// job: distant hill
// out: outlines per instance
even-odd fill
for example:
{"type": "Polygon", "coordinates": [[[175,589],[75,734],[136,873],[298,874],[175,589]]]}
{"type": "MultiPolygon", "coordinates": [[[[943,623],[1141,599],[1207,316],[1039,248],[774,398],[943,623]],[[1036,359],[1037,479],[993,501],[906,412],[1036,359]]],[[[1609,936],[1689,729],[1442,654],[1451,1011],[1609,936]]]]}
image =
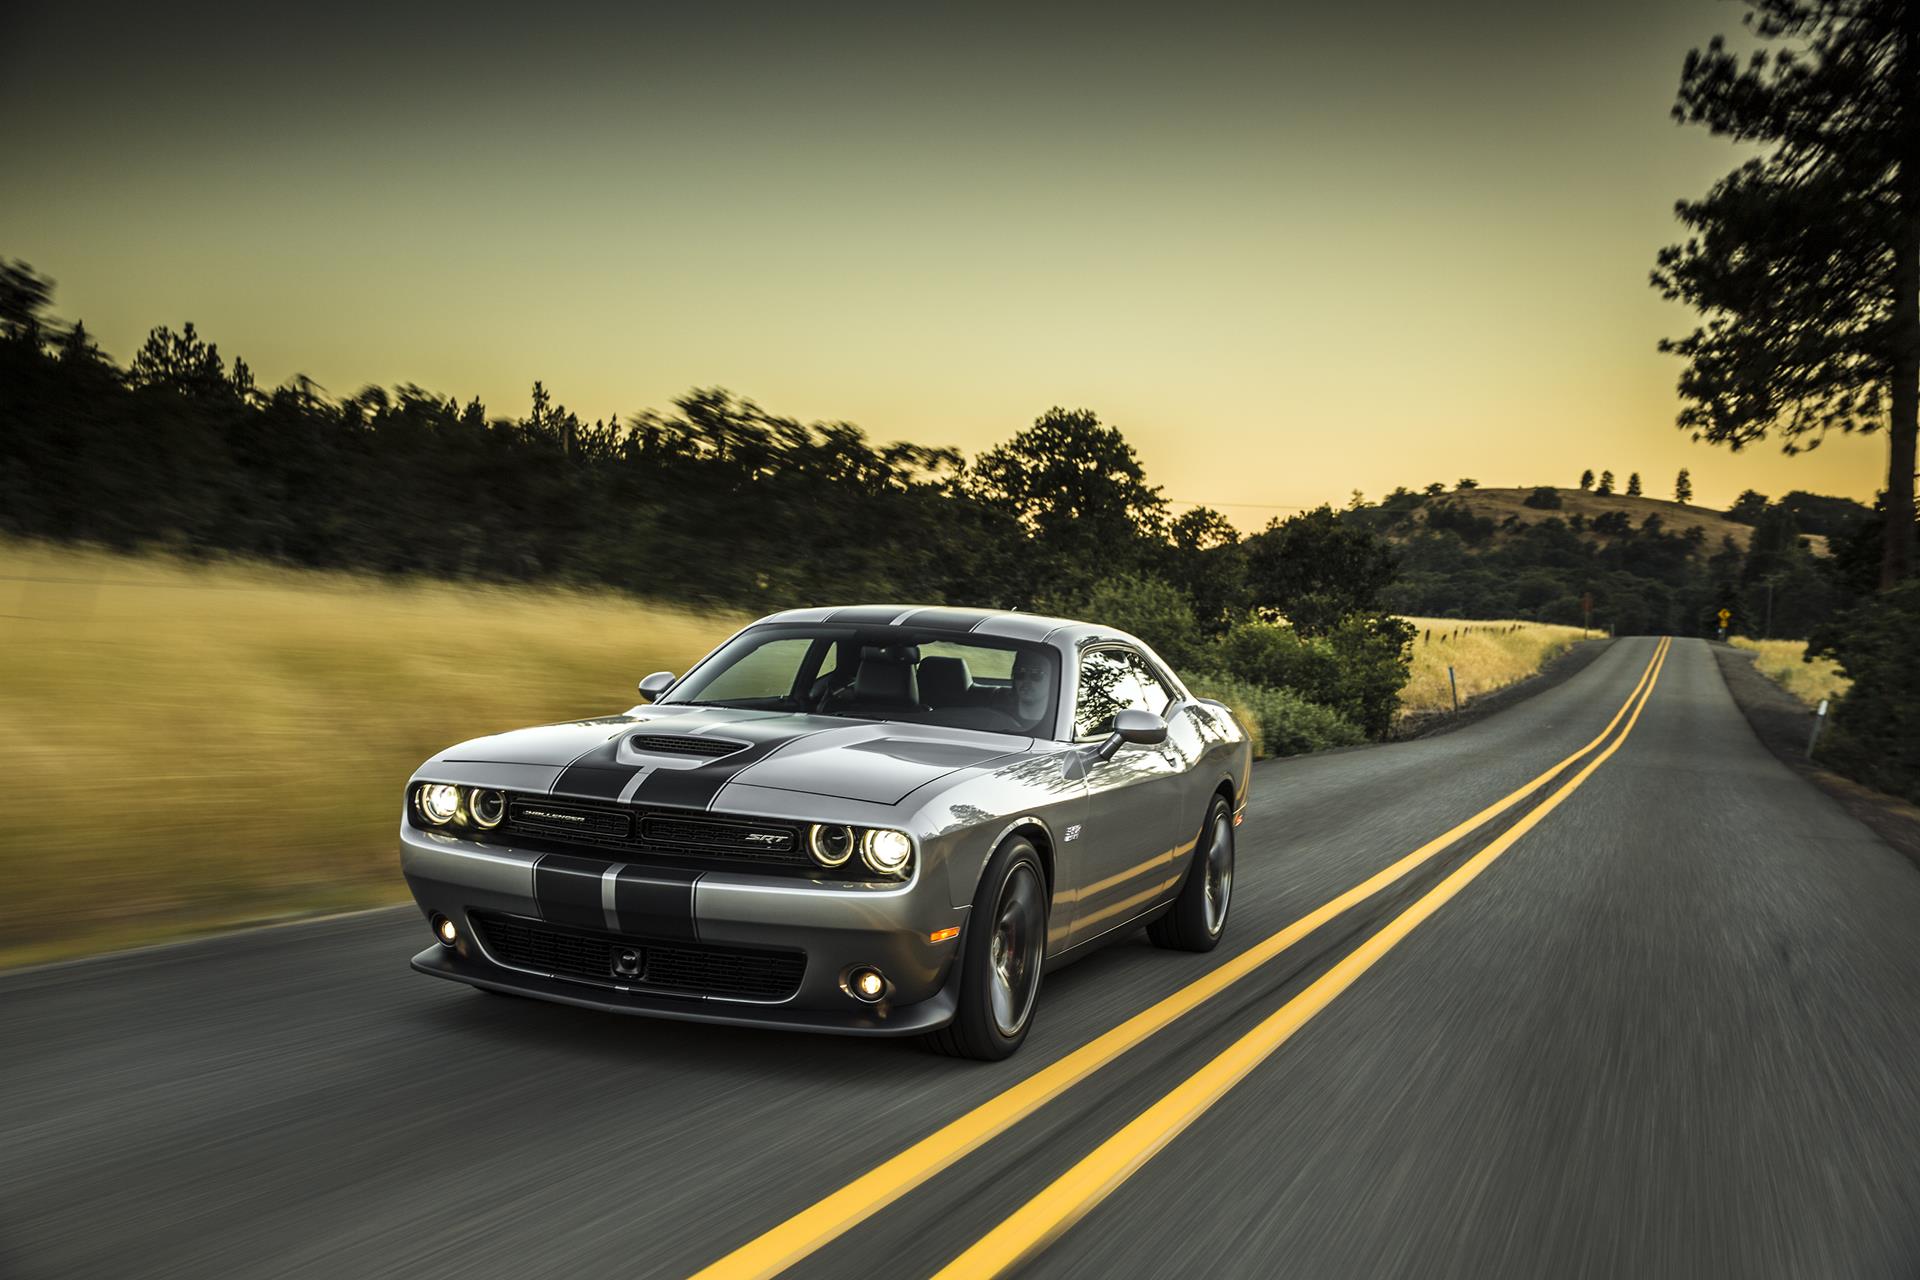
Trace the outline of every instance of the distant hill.
{"type": "MultiPolygon", "coordinates": [[[[1428,502],[1457,502],[1478,516],[1488,517],[1502,525],[1510,516],[1530,525],[1555,516],[1567,522],[1579,514],[1588,528],[1582,535],[1590,541],[1599,541],[1604,535],[1591,532],[1592,520],[1609,512],[1625,512],[1632,526],[1641,527],[1649,515],[1657,515],[1668,533],[1685,534],[1689,528],[1700,528],[1708,548],[1718,548],[1724,538],[1732,538],[1744,553],[1753,535],[1752,525],[1731,520],[1725,513],[1710,508],[1649,497],[1629,497],[1618,493],[1603,495],[1576,488],[1551,488],[1561,504],[1557,509],[1528,506],[1525,501],[1537,492],[1532,488],[1481,488],[1452,492],[1428,502]]],[[[1826,537],[1808,534],[1809,548],[1819,555],[1827,554],[1826,537]]]]}
{"type": "Polygon", "coordinates": [[[1852,589],[1843,568],[1829,552],[1827,530],[1846,536],[1869,511],[1848,500],[1796,492],[1772,504],[1762,494],[1743,495],[1734,515],[1674,501],[1553,487],[1455,489],[1429,495],[1400,489],[1375,505],[1353,508],[1341,518],[1373,529],[1396,545],[1400,576],[1383,597],[1388,608],[1400,614],[1466,618],[1500,617],[1579,625],[1591,600],[1595,623],[1622,633],[1712,634],[1720,608],[1731,610],[1737,632],[1803,636],[1843,605],[1852,589]]]}

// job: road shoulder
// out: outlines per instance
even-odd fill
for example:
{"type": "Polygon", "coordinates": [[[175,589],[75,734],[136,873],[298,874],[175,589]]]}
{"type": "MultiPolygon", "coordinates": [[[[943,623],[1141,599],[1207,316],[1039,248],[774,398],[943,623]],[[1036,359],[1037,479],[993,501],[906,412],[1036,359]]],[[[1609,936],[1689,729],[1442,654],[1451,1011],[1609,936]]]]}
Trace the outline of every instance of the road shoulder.
{"type": "Polygon", "coordinates": [[[1543,665],[1540,671],[1514,683],[1471,699],[1459,712],[1441,711],[1412,717],[1394,728],[1390,741],[1403,741],[1441,735],[1475,722],[1559,685],[1581,672],[1614,642],[1609,638],[1596,638],[1578,642],[1543,665]]]}
{"type": "Polygon", "coordinates": [[[1816,785],[1840,803],[1845,810],[1920,867],[1920,807],[1862,785],[1810,762],[1805,756],[1815,716],[1802,702],[1756,670],[1752,652],[1713,642],[1711,648],[1726,685],[1757,738],[1784,764],[1816,785]]]}

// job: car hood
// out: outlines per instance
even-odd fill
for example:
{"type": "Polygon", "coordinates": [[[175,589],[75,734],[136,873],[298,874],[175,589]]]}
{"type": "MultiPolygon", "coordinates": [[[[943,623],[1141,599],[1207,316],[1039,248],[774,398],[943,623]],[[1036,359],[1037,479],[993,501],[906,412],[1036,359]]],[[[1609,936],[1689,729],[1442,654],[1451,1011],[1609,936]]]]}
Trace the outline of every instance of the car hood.
{"type": "Polygon", "coordinates": [[[443,753],[444,762],[510,764],[559,768],[554,793],[706,808],[721,787],[736,782],[762,788],[890,805],[951,773],[1031,750],[1035,741],[1029,737],[897,722],[880,722],[724,708],[662,705],[638,708],[624,715],[528,728],[471,740],[443,753]],[[728,754],[697,754],[735,746],[728,754]]]}

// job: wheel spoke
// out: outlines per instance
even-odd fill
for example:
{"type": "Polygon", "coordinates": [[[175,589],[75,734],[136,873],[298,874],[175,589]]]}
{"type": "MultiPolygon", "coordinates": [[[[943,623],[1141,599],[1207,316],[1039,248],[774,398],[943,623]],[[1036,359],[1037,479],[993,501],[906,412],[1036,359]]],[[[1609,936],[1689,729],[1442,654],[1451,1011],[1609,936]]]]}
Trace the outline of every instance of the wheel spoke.
{"type": "Polygon", "coordinates": [[[1019,1033],[1029,1016],[1037,989],[1040,950],[1044,937],[1044,913],[1041,907],[1039,882],[1030,865],[1017,864],[1003,885],[994,914],[994,928],[989,953],[990,1005],[998,1030],[1007,1037],[1019,1033]]]}

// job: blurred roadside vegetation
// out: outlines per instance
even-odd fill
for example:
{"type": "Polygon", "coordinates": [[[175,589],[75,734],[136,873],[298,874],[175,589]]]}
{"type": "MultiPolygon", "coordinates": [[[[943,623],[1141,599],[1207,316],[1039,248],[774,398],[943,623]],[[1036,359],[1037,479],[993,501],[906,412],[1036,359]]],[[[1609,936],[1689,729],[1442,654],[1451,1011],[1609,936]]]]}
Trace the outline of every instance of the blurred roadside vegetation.
{"type": "MultiPolygon", "coordinates": [[[[401,783],[422,760],[451,742],[513,727],[606,713],[634,704],[633,680],[652,670],[685,668],[748,619],[742,614],[662,605],[614,592],[448,582],[149,554],[129,555],[2,539],[0,546],[0,762],[13,794],[35,802],[18,806],[1,845],[0,967],[152,941],[235,923],[404,901],[394,855],[401,783]]],[[[1248,620],[1182,655],[1195,690],[1232,704],[1270,756],[1359,743],[1367,736],[1348,715],[1272,681],[1279,663],[1322,698],[1366,692],[1339,680],[1333,639],[1297,640],[1290,629],[1248,620]]],[[[1140,580],[1105,597],[1150,639],[1163,624],[1142,609],[1179,601],[1166,585],[1140,580]]],[[[1456,645],[1462,678],[1478,686],[1516,675],[1475,672],[1498,651],[1438,637],[1415,651],[1456,645]]],[[[1398,685],[1390,646],[1374,651],[1375,697],[1398,685]]]]}
{"type": "Polygon", "coordinates": [[[454,741],[513,727],[607,713],[637,702],[632,683],[652,669],[684,669],[744,620],[731,614],[670,608],[611,593],[389,580],[364,575],[106,554],[3,541],[0,548],[0,772],[16,800],[0,850],[0,964],[14,964],[205,930],[226,923],[403,900],[394,860],[402,784],[421,761],[454,741]]]}

